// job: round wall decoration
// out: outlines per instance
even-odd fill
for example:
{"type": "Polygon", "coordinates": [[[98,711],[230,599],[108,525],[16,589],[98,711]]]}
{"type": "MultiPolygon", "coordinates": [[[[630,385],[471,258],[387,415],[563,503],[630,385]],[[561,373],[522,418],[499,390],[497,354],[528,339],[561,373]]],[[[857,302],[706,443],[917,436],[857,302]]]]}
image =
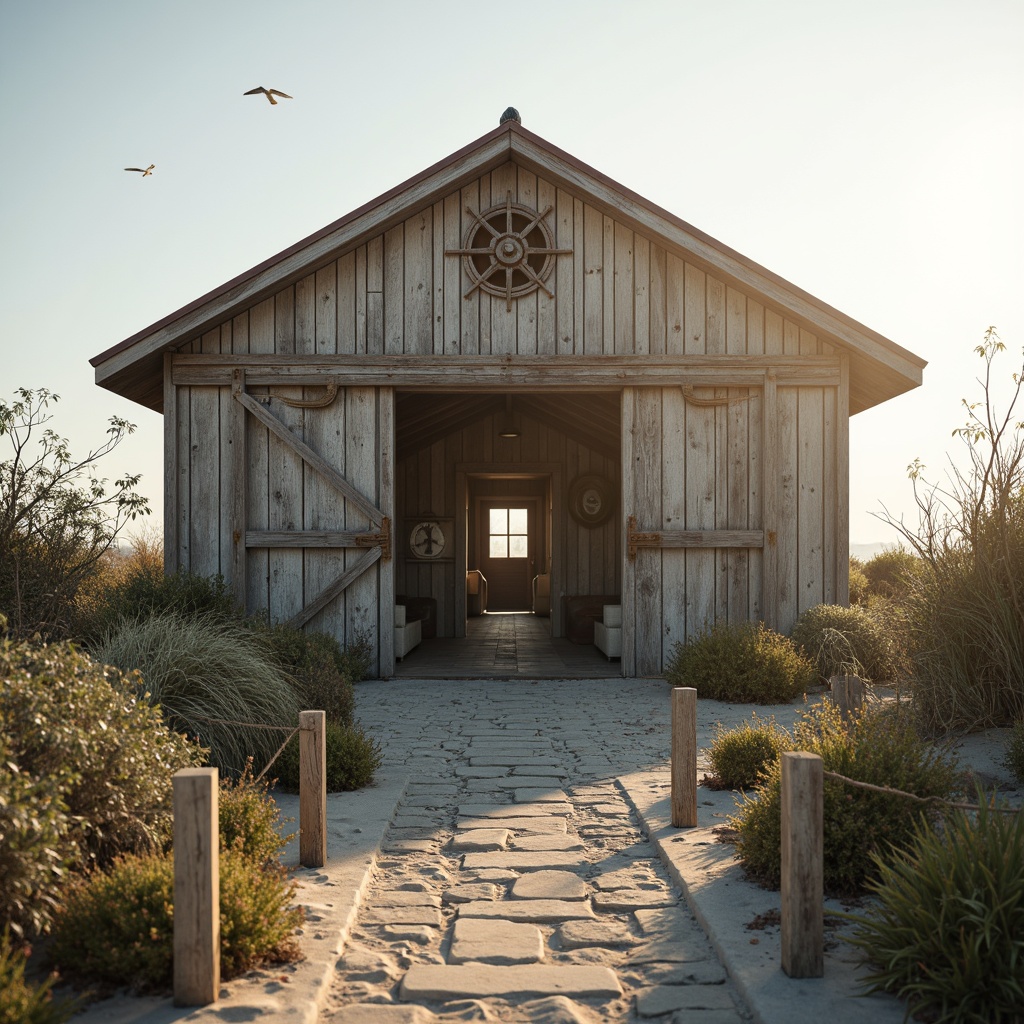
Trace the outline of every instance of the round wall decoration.
{"type": "Polygon", "coordinates": [[[573,518],[582,525],[588,527],[595,527],[607,521],[613,513],[615,507],[613,487],[609,479],[595,474],[577,476],[569,485],[568,494],[569,511],[573,518]]]}
{"type": "Polygon", "coordinates": [[[446,537],[441,524],[436,521],[423,521],[415,525],[410,534],[410,549],[417,558],[428,559],[438,558],[444,553],[446,546],[446,537]]]}
{"type": "Polygon", "coordinates": [[[571,249],[554,248],[552,232],[544,220],[554,207],[549,206],[541,212],[513,201],[509,190],[505,202],[478,213],[466,209],[472,220],[465,235],[463,248],[446,250],[446,255],[460,255],[472,284],[465,294],[466,299],[477,288],[488,294],[505,299],[507,311],[512,309],[512,300],[542,289],[550,298],[554,295],[544,283],[554,268],[554,255],[572,253],[571,249]]]}

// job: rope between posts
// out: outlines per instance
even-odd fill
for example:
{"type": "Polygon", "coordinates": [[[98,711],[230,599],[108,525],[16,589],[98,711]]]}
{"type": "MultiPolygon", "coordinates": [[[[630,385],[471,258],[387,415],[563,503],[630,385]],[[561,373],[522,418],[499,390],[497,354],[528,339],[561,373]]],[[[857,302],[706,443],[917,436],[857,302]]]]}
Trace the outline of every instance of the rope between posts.
{"type": "MultiPolygon", "coordinates": [[[[843,782],[855,787],[885,794],[901,796],[922,803],[936,803],[945,805],[955,809],[977,811],[983,809],[980,805],[949,801],[936,796],[928,797],[921,797],[915,794],[889,787],[872,784],[852,779],[837,773],[829,771],[823,771],[823,776],[843,782]]],[[[999,806],[993,803],[986,808],[1003,813],[1015,814],[1019,813],[1019,809],[999,806]]]]}
{"type": "Polygon", "coordinates": [[[258,723],[250,723],[198,715],[191,715],[192,718],[209,723],[239,726],[249,728],[283,732],[288,734],[280,746],[254,781],[258,783],[269,770],[291,740],[299,731],[299,727],[284,727],[258,723]]]}

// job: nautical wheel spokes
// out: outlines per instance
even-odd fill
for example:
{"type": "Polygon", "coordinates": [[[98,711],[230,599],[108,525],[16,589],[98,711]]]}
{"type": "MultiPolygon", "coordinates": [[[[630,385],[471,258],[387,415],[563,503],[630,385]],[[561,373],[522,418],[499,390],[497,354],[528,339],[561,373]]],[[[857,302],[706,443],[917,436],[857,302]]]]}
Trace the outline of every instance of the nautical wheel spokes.
{"type": "Polygon", "coordinates": [[[550,204],[542,211],[537,211],[513,201],[509,190],[504,203],[478,213],[465,208],[472,221],[465,235],[463,248],[446,250],[446,255],[462,256],[471,284],[463,298],[467,298],[477,289],[491,295],[505,298],[507,311],[511,311],[513,299],[522,297],[540,289],[553,298],[553,293],[544,283],[554,267],[554,255],[572,253],[571,249],[556,248],[545,219],[553,208],[550,204]]]}

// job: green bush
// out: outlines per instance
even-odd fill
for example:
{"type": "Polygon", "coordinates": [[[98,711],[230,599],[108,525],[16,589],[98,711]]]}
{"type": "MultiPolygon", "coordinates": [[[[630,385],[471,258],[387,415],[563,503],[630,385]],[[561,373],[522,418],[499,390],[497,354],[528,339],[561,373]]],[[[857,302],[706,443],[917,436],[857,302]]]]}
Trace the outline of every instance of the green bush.
{"type": "Polygon", "coordinates": [[[898,599],[906,596],[923,573],[925,565],[921,558],[901,546],[884,550],[873,557],[862,567],[871,597],[894,598],[898,599]]]}
{"type": "Polygon", "coordinates": [[[864,570],[864,562],[852,555],[849,560],[849,600],[852,605],[863,605],[867,603],[869,596],[869,582],[864,570]]]}
{"type": "Polygon", "coordinates": [[[268,782],[264,780],[257,781],[253,778],[250,761],[238,779],[222,779],[219,795],[219,831],[222,850],[238,849],[257,863],[265,865],[276,862],[289,837],[282,835],[279,827],[281,820],[279,809],[268,793],[268,782]]]}
{"type": "Polygon", "coordinates": [[[123,621],[173,614],[183,619],[209,619],[221,623],[239,622],[245,618],[243,610],[238,607],[229,588],[221,576],[207,577],[183,570],[165,576],[162,565],[152,559],[140,560],[101,595],[94,595],[87,608],[81,608],[77,625],[80,634],[90,646],[102,643],[105,636],[118,628],[123,621]]]}
{"type": "Polygon", "coordinates": [[[271,628],[266,635],[266,641],[274,657],[292,680],[301,710],[324,710],[328,720],[344,726],[352,725],[355,700],[351,677],[345,674],[349,666],[342,647],[334,637],[323,633],[306,632],[283,625],[278,625],[271,628]]]}
{"type": "Polygon", "coordinates": [[[762,624],[742,623],[712,625],[684,644],[675,643],[665,675],[672,685],[696,688],[700,699],[767,704],[790,701],[816,682],[813,664],[786,638],[762,624]]]}
{"type": "Polygon", "coordinates": [[[852,916],[859,925],[850,940],[873,971],[865,979],[872,991],[888,991],[907,1001],[907,1015],[941,1024],[1019,1024],[1024,1003],[1024,812],[1008,815],[987,807],[980,788],[977,815],[956,810],[939,830],[917,825],[905,850],[878,851],[873,857],[876,877],[867,886],[877,905],[868,916],[852,916]]]}
{"type": "Polygon", "coordinates": [[[209,762],[227,773],[241,774],[250,755],[259,766],[267,762],[284,739],[281,730],[297,724],[298,702],[291,681],[267,656],[266,649],[241,622],[216,622],[209,618],[187,619],[175,613],[165,613],[144,619],[122,621],[111,630],[96,650],[96,656],[112,664],[141,672],[140,692],[148,693],[150,702],[159,705],[169,726],[197,738],[209,751],[209,762]]]}
{"type": "Polygon", "coordinates": [[[68,856],[65,836],[71,825],[59,780],[48,777],[39,779],[28,776],[11,760],[0,740],[0,879],[0,923],[20,940],[43,933],[59,901],[68,856]]]}
{"type": "Polygon", "coordinates": [[[1024,718],[1020,718],[1013,726],[1008,740],[1004,760],[1005,767],[1011,772],[1018,783],[1024,786],[1024,718]]]}
{"type": "MultiPolygon", "coordinates": [[[[379,744],[365,734],[359,726],[343,727],[328,721],[325,735],[327,792],[351,791],[370,785],[383,759],[379,744]]],[[[283,791],[297,792],[299,787],[299,736],[294,736],[276,763],[279,775],[278,782],[283,791]]]]}
{"type": "Polygon", "coordinates": [[[862,608],[821,604],[808,609],[798,617],[790,634],[792,641],[813,660],[819,676],[826,681],[833,675],[858,675],[869,682],[893,679],[897,670],[895,645],[892,638],[881,624],[862,608]]]}
{"type": "Polygon", "coordinates": [[[74,1001],[54,1001],[51,990],[56,979],[52,976],[35,985],[25,978],[27,952],[25,948],[12,943],[10,933],[5,929],[0,936],[0,1024],[63,1024],[79,1009],[74,1001]]]}
{"type": "Polygon", "coordinates": [[[756,785],[783,750],[788,748],[790,737],[773,719],[761,719],[755,713],[752,720],[732,729],[726,729],[718,724],[708,754],[714,776],[708,781],[716,788],[729,789],[749,789],[756,785]]]}
{"type": "MultiPolygon", "coordinates": [[[[795,726],[791,748],[821,755],[824,770],[861,782],[893,788],[925,798],[950,796],[955,786],[956,762],[920,738],[907,716],[887,710],[862,712],[845,724],[837,708],[829,702],[804,713],[795,726]]],[[[824,882],[827,890],[838,895],[858,894],[872,875],[871,852],[907,842],[924,811],[917,801],[858,788],[841,781],[824,778],[824,882]]],[[[750,877],[771,889],[779,887],[781,868],[781,767],[778,761],[771,765],[754,792],[741,795],[737,814],[730,820],[739,833],[737,853],[750,877]]]]}
{"type": "Polygon", "coordinates": [[[162,846],[170,836],[172,775],[178,768],[196,766],[202,759],[202,751],[165,727],[159,711],[132,695],[133,680],[101,665],[68,644],[39,645],[0,643],[0,747],[7,770],[0,774],[8,801],[0,813],[3,831],[0,853],[7,870],[0,900],[5,920],[29,934],[45,930],[61,868],[65,863],[80,868],[105,863],[118,853],[162,846]]]}
{"type": "MultiPolygon", "coordinates": [[[[97,872],[72,884],[65,902],[55,922],[50,956],[61,972],[76,983],[121,986],[128,978],[137,992],[168,990],[173,980],[173,857],[170,853],[121,857],[107,872],[97,872]]],[[[225,981],[263,962],[283,962],[296,959],[299,953],[292,933],[302,920],[302,909],[290,907],[295,888],[281,869],[261,865],[233,847],[222,852],[220,862],[221,975],[225,981]]]]}

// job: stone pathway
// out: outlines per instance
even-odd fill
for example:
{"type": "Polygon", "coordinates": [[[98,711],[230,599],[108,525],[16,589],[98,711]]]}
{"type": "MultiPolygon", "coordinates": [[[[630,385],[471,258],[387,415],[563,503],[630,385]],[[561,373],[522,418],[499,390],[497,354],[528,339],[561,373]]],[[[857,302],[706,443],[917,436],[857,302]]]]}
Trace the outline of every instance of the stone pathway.
{"type": "Polygon", "coordinates": [[[343,952],[321,1020],[333,1024],[416,1024],[470,1020],[577,1024],[655,1020],[701,1024],[739,1024],[750,1019],[704,934],[672,885],[616,781],[616,775],[668,759],[652,717],[667,715],[669,694],[664,682],[654,680],[628,721],[613,721],[602,708],[601,693],[613,694],[616,681],[492,681],[484,682],[381,683],[359,689],[357,715],[368,732],[382,742],[387,762],[404,765],[412,779],[389,829],[373,879],[343,952]],[[394,719],[396,702],[403,707],[401,722],[394,719]]]}

